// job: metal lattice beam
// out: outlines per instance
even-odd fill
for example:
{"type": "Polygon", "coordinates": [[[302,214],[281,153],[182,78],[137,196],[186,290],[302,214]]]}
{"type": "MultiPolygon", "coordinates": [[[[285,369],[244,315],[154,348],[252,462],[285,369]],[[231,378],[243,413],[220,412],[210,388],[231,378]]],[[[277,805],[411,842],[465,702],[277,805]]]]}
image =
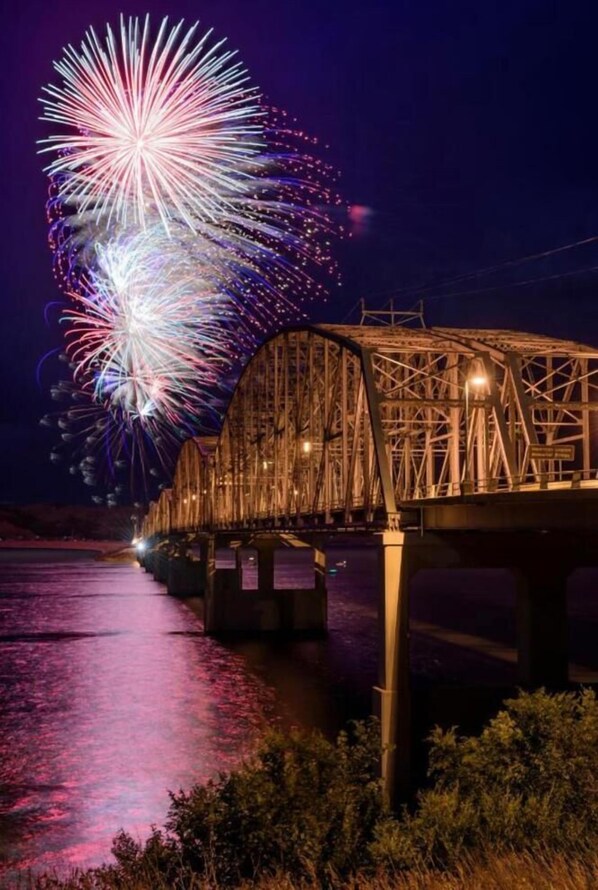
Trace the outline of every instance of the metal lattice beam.
{"type": "Polygon", "coordinates": [[[590,429],[590,412],[598,410],[598,350],[577,343],[510,331],[474,331],[463,329],[320,325],[285,331],[266,342],[249,362],[235,390],[218,438],[189,440],[181,450],[171,490],[162,493],[158,502],[150,506],[144,525],[145,535],[198,530],[336,525],[346,527],[375,523],[391,528],[394,516],[405,506],[439,499],[568,485],[597,485],[590,429]],[[572,461],[553,458],[545,446],[572,446],[572,461]]]}

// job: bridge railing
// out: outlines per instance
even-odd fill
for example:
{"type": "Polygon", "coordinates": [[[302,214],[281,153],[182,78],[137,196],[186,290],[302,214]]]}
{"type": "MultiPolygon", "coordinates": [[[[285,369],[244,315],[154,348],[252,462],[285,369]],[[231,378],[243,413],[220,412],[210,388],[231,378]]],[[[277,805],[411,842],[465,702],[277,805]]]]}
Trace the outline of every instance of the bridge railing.
{"type": "Polygon", "coordinates": [[[501,476],[475,480],[475,484],[464,481],[460,483],[447,483],[417,489],[413,492],[414,496],[410,499],[404,499],[403,503],[413,504],[419,501],[427,501],[439,499],[457,498],[465,496],[524,491],[537,491],[585,488],[598,488],[598,469],[583,470],[579,469],[560,469],[559,472],[551,471],[543,472],[533,476],[513,477],[501,476]]]}

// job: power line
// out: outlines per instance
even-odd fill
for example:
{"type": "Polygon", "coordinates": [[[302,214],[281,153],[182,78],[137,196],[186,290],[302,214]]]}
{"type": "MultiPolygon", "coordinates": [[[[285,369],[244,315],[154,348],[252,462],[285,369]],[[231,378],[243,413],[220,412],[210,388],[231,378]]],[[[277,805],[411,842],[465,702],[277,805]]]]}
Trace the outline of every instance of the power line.
{"type": "Polygon", "coordinates": [[[560,273],[554,275],[538,277],[514,282],[510,282],[482,288],[465,291],[451,292],[443,294],[437,294],[425,297],[425,301],[437,300],[450,297],[455,297],[472,295],[514,287],[526,286],[531,284],[559,279],[594,272],[598,272],[598,266],[594,266],[583,269],[560,273]]]}
{"type": "MultiPolygon", "coordinates": [[[[440,282],[402,289],[396,289],[374,292],[370,297],[389,295],[394,296],[412,296],[426,291],[435,290],[460,281],[464,281],[525,263],[543,259],[561,253],[592,243],[598,242],[598,234],[584,239],[541,252],[510,260],[491,266],[472,271],[455,276],[440,282]]],[[[356,303],[351,312],[357,307],[356,303]]],[[[425,299],[432,299],[427,295],[425,299]]]]}
{"type": "MultiPolygon", "coordinates": [[[[598,234],[582,240],[538,253],[512,260],[507,261],[484,269],[475,271],[458,276],[448,280],[444,283],[432,286],[432,289],[458,281],[465,280],[485,274],[489,274],[499,270],[546,258],[566,251],[598,241],[598,234]]],[[[416,289],[417,292],[428,288],[422,286],[416,289]]]]}

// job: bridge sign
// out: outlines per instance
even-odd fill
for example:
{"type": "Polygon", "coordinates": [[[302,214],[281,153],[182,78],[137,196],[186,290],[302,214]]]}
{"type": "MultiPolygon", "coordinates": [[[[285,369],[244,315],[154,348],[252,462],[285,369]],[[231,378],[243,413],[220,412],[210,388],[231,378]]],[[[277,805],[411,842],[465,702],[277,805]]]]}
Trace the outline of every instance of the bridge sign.
{"type": "Polygon", "coordinates": [[[575,458],[575,447],[571,444],[532,445],[530,447],[530,456],[532,460],[546,460],[573,461],[575,458]]]}

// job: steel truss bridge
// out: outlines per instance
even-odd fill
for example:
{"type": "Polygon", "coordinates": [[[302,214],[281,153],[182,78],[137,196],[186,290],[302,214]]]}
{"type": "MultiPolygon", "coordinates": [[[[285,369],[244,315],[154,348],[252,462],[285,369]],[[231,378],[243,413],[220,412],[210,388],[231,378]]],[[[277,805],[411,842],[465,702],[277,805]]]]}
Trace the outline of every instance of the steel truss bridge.
{"type": "MultiPolygon", "coordinates": [[[[378,693],[384,740],[394,742],[404,761],[408,712],[406,583],[416,570],[427,565],[507,565],[527,578],[520,638],[521,677],[531,682],[561,681],[566,671],[564,593],[567,576],[577,564],[598,563],[592,533],[598,529],[598,439],[593,433],[598,405],[598,349],[545,336],[505,330],[476,330],[432,327],[311,325],[282,331],[262,345],[248,363],[233,394],[218,437],[189,439],[181,449],[171,488],[150,505],[141,530],[149,550],[144,562],[161,580],[168,580],[164,560],[188,559],[193,541],[200,547],[198,564],[206,567],[201,584],[206,593],[206,630],[231,629],[231,615],[247,606],[235,596],[242,587],[239,574],[219,580],[213,557],[214,541],[258,549],[261,596],[292,594],[274,590],[272,549],[281,544],[309,544],[317,554],[315,590],[323,591],[321,545],[325,533],[358,532],[378,535],[381,557],[381,666],[378,693]],[[224,612],[207,604],[219,600],[227,605],[224,612]]],[[[385,754],[384,771],[390,783],[398,782],[395,755],[385,754]]],[[[301,627],[317,619],[304,616],[288,626],[301,627]]]]}
{"type": "Polygon", "coordinates": [[[282,332],[265,343],[250,361],[236,389],[218,438],[189,440],[181,450],[172,485],[149,509],[143,535],[167,534],[174,530],[280,528],[396,528],[402,510],[449,498],[596,486],[596,448],[590,437],[591,414],[598,409],[598,350],[575,343],[512,331],[320,325],[282,332]],[[568,449],[573,459],[560,458],[568,449]]]}

